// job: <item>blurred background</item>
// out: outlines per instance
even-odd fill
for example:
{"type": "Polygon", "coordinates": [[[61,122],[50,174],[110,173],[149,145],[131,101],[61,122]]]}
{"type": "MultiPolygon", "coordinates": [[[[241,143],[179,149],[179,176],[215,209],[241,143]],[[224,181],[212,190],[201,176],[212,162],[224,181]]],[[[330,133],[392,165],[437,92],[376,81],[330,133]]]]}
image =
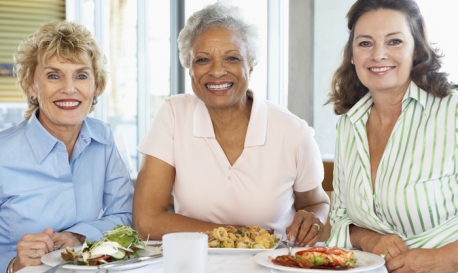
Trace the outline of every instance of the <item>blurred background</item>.
{"type": "MultiPolygon", "coordinates": [[[[23,94],[18,90],[12,73],[13,55],[20,41],[35,31],[40,24],[51,19],[65,19],[82,23],[90,29],[102,46],[108,61],[109,81],[106,91],[100,98],[96,110],[90,115],[106,122],[114,132],[119,149],[134,178],[138,169],[139,155],[136,150],[137,144],[146,133],[156,112],[166,96],[183,93],[192,93],[188,72],[179,64],[176,37],[187,19],[192,13],[217,0],[0,0],[0,131],[21,121],[26,107],[23,94]]],[[[330,87],[330,79],[341,59],[343,47],[348,37],[345,15],[354,0],[225,0],[241,7],[245,12],[245,16],[259,27],[262,48],[259,63],[254,69],[249,86],[257,95],[289,108],[292,112],[304,119],[315,128],[316,138],[324,159],[332,161],[336,134],[335,127],[338,116],[333,115],[332,106],[324,106],[330,87]]],[[[425,19],[430,40],[443,52],[443,70],[448,72],[452,81],[458,83],[458,57],[456,27],[458,23],[458,0],[417,0],[425,19]]]]}

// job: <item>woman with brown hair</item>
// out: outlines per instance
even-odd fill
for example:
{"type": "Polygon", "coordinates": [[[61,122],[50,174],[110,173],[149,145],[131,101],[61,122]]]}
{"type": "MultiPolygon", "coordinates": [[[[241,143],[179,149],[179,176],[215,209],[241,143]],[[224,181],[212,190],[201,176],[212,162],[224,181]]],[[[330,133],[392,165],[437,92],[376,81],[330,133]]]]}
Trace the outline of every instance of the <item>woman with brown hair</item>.
{"type": "Polygon", "coordinates": [[[415,0],[357,0],[347,14],[350,36],[345,48],[343,62],[334,75],[329,103],[334,103],[335,114],[342,115],[338,123],[338,136],[336,145],[334,179],[334,202],[331,212],[332,232],[327,244],[349,248],[353,247],[384,256],[388,270],[395,272],[454,272],[458,270],[458,211],[455,199],[458,194],[458,133],[458,96],[452,90],[458,87],[447,80],[447,74],[439,71],[441,66],[440,57],[427,40],[423,18],[415,0]]]}

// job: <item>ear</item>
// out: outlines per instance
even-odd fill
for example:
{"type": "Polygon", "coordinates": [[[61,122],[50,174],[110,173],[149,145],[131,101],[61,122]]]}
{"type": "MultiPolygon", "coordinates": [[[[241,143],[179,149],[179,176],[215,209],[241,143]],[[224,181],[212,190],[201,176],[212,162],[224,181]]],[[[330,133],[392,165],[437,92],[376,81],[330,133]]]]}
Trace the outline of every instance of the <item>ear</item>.
{"type": "Polygon", "coordinates": [[[32,83],[33,84],[29,84],[28,89],[28,98],[32,97],[32,96],[36,98],[37,98],[37,93],[35,87],[36,86],[32,83]]]}

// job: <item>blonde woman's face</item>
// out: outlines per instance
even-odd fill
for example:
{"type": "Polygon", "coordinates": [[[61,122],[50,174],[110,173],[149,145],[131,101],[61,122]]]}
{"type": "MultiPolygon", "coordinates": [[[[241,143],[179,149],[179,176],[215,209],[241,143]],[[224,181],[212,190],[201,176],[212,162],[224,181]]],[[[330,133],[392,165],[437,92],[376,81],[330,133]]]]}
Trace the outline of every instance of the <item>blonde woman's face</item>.
{"type": "Polygon", "coordinates": [[[235,31],[225,28],[218,28],[214,27],[204,31],[193,40],[191,52],[191,63],[189,72],[192,82],[192,87],[195,94],[210,108],[215,108],[236,107],[246,99],[246,92],[248,88],[249,79],[252,69],[249,65],[247,59],[247,52],[245,43],[240,35],[235,31]]]}
{"type": "Polygon", "coordinates": [[[91,107],[93,99],[96,95],[96,89],[94,73],[92,63],[89,57],[85,56],[82,64],[72,64],[55,56],[50,58],[46,65],[38,63],[34,74],[33,83],[30,89],[30,96],[37,97],[39,104],[39,120],[46,129],[51,132],[58,130],[72,129],[79,129],[88,114],[91,107]]]}
{"type": "Polygon", "coordinates": [[[410,74],[413,65],[414,51],[414,40],[409,27],[406,17],[403,13],[394,10],[380,9],[378,10],[369,12],[361,16],[356,23],[353,44],[353,60],[359,80],[372,92],[381,91],[405,91],[410,83],[410,74]]]}

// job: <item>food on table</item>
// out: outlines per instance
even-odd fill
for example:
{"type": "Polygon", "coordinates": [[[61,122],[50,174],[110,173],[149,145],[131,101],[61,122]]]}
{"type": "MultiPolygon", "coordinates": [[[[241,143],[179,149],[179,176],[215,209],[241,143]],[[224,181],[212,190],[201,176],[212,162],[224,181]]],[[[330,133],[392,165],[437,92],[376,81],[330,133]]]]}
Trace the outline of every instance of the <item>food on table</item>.
{"type": "Polygon", "coordinates": [[[78,256],[79,255],[75,252],[74,248],[70,247],[66,247],[66,248],[62,253],[61,251],[61,256],[64,261],[74,261],[78,256]]]}
{"type": "Polygon", "coordinates": [[[296,252],[294,256],[290,255],[282,255],[275,258],[269,257],[274,264],[283,266],[300,268],[317,269],[340,269],[338,270],[354,268],[357,260],[354,256],[353,251],[342,249],[337,247],[327,248],[329,247],[317,246],[319,247],[314,247],[304,250],[296,252]]]}
{"type": "MultiPolygon", "coordinates": [[[[137,251],[146,248],[145,245],[138,234],[138,232],[127,226],[118,225],[111,230],[107,231],[105,235],[98,241],[90,242],[86,241],[83,245],[82,249],[78,252],[77,263],[85,265],[98,265],[116,261],[138,257],[137,251]]],[[[61,256],[64,261],[73,261],[68,254],[69,250],[67,248],[63,253],[62,251],[61,256]]]]}
{"type": "Polygon", "coordinates": [[[242,248],[265,249],[273,248],[277,245],[279,240],[275,234],[272,234],[273,230],[268,231],[258,226],[248,226],[238,229],[232,226],[228,226],[226,227],[220,227],[216,228],[211,231],[206,231],[205,234],[207,234],[209,238],[208,247],[213,248],[242,248]]]}

